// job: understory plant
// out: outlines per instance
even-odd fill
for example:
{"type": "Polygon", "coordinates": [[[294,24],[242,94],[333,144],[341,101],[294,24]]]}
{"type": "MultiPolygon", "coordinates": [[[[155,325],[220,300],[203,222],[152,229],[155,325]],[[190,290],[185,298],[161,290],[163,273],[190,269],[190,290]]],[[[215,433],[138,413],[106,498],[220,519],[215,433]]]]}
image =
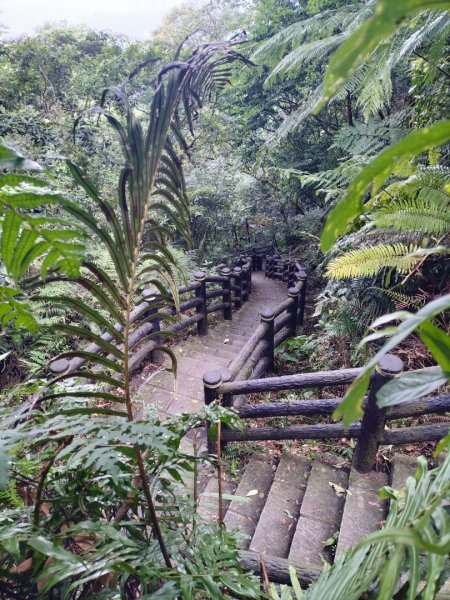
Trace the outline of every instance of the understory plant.
{"type": "Polygon", "coordinates": [[[174,417],[165,422],[140,418],[132,399],[131,372],[134,346],[162,336],[151,326],[163,301],[178,309],[179,262],[169,243],[182,239],[189,243],[189,210],[179,152],[187,146],[181,127],[191,127],[204,98],[209,99],[229,80],[229,63],[246,60],[229,42],[204,45],[185,60],[177,60],[160,70],[146,120],[137,119],[126,92],[130,83],[105,90],[100,105],[88,113],[106,120],[117,137],[124,158],[115,198],[106,199],[80,167],[67,160],[69,171],[88,199],[88,208],[57,193],[46,177],[21,173],[24,168],[38,168],[6,146],[0,148],[1,168],[11,170],[0,177],[0,202],[2,210],[0,313],[1,325],[41,332],[34,306],[60,306],[78,315],[79,320],[52,322],[49,327],[76,341],[59,359],[79,359],[80,367],[47,382],[45,388],[31,395],[16,413],[3,408],[0,453],[0,487],[8,492],[0,518],[0,596],[4,598],[220,598],[232,594],[255,598],[256,582],[238,570],[233,535],[202,525],[196,514],[196,484],[190,496],[178,490],[187,476],[196,479],[198,455],[180,450],[184,436],[207,420],[235,422],[234,414],[219,407],[207,408],[197,414],[174,417]],[[139,328],[146,327],[145,337],[136,336],[135,312],[142,312],[139,328]],[[109,258],[99,262],[84,250],[94,244],[99,248],[95,255],[109,258]],[[150,306],[141,303],[144,289],[150,306]]]}

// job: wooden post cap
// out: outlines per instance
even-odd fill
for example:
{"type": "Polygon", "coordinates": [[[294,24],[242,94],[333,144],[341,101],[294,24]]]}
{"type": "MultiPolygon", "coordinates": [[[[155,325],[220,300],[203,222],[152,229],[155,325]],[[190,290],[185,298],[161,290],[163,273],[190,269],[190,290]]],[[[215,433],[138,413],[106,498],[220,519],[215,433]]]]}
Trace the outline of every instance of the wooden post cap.
{"type": "Polygon", "coordinates": [[[154,298],[156,293],[156,289],[154,288],[147,288],[149,289],[144,289],[141,294],[144,299],[149,300],[147,299],[152,299],[154,298]]]}
{"type": "Polygon", "coordinates": [[[210,370],[204,373],[203,378],[203,383],[205,387],[212,389],[216,388],[220,386],[222,382],[222,374],[220,370],[214,369],[215,370],[210,370]]]}
{"type": "Polygon", "coordinates": [[[51,362],[50,365],[50,370],[52,373],[57,374],[63,373],[69,368],[70,364],[69,360],[63,358],[61,359],[57,359],[51,362]]]}
{"type": "Polygon", "coordinates": [[[391,354],[387,354],[380,360],[376,368],[377,372],[382,375],[389,378],[395,378],[400,376],[403,371],[403,361],[397,356],[391,354]]]}
{"type": "Polygon", "coordinates": [[[197,271],[196,273],[195,271],[194,277],[196,281],[201,281],[205,279],[206,278],[206,274],[202,271],[197,271]]]}
{"type": "Polygon", "coordinates": [[[288,293],[289,297],[294,297],[299,295],[299,289],[296,287],[292,287],[288,289],[288,293]]]}
{"type": "Polygon", "coordinates": [[[234,267],[233,271],[238,274],[240,274],[242,271],[241,267],[237,266],[235,267],[234,267]]]}
{"type": "Polygon", "coordinates": [[[231,273],[231,269],[227,267],[225,267],[221,269],[221,275],[225,276],[229,276],[231,273]]]}
{"type": "Polygon", "coordinates": [[[299,280],[300,279],[306,279],[307,275],[307,272],[303,269],[301,269],[298,273],[299,280]]]}
{"type": "Polygon", "coordinates": [[[232,375],[231,370],[225,367],[220,369],[221,374],[223,383],[230,382],[232,379],[232,375]]]}
{"type": "Polygon", "coordinates": [[[274,320],[275,317],[274,312],[273,310],[269,308],[265,308],[260,312],[260,316],[261,320],[266,321],[270,321],[274,320]]]}

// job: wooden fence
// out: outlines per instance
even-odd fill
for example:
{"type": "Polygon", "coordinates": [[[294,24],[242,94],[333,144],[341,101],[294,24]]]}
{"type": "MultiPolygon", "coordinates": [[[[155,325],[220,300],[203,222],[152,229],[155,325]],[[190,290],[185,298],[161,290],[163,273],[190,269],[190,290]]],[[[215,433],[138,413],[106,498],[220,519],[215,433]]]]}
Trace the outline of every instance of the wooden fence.
{"type": "MultiPolygon", "coordinates": [[[[278,277],[293,285],[289,290],[289,298],[272,309],[261,312],[261,323],[227,370],[211,370],[204,374],[204,396],[206,405],[220,398],[223,405],[234,407],[242,419],[255,419],[279,417],[318,417],[331,415],[341,402],[342,398],[322,399],[288,402],[272,402],[253,405],[243,402],[244,395],[304,389],[314,389],[351,384],[361,372],[359,368],[299,374],[290,376],[259,378],[273,367],[274,348],[287,338],[295,334],[297,325],[303,323],[306,286],[306,273],[296,260],[288,260],[268,255],[265,265],[266,277],[278,277]]],[[[373,468],[379,444],[402,444],[438,440],[448,433],[450,422],[386,429],[387,422],[404,418],[428,414],[443,414],[450,410],[450,395],[424,398],[381,410],[376,404],[376,394],[383,385],[394,378],[400,377],[403,371],[403,363],[397,356],[387,355],[376,367],[364,405],[363,419],[346,429],[341,423],[303,425],[246,427],[242,430],[221,429],[221,443],[273,440],[354,438],[358,440],[355,451],[354,464],[358,471],[367,472],[373,468]]],[[[214,452],[214,440],[210,440],[209,451],[214,452]]]]}
{"type": "MultiPolygon", "coordinates": [[[[200,271],[195,274],[195,280],[177,289],[180,301],[178,314],[175,309],[174,302],[170,301],[161,306],[161,299],[155,295],[155,291],[147,290],[143,292],[141,301],[131,314],[131,323],[136,326],[130,337],[129,347],[132,353],[129,363],[130,374],[135,372],[149,355],[154,363],[162,361],[158,349],[164,336],[171,336],[195,326],[199,336],[207,335],[208,329],[208,315],[215,313],[221,314],[225,320],[231,320],[233,312],[241,307],[243,303],[247,302],[252,291],[251,278],[252,271],[260,267],[263,255],[271,247],[252,247],[245,249],[246,253],[237,254],[227,259],[228,267],[225,263],[219,267],[220,275],[208,274],[200,271]]],[[[86,358],[79,356],[69,358],[55,357],[50,364],[51,374],[58,375],[78,371],[86,362],[86,358]]],[[[103,349],[95,343],[85,346],[84,351],[93,354],[104,354],[103,349]]],[[[106,331],[101,336],[104,341],[110,341],[114,338],[106,331]]],[[[114,356],[109,355],[107,359],[114,360],[114,356]]]]}

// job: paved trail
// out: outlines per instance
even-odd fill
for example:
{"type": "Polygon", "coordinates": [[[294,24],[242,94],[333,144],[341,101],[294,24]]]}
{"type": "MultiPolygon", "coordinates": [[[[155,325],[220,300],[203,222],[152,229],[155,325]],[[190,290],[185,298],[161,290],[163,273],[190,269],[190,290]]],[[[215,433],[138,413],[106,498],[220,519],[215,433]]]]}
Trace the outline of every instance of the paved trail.
{"type": "MultiPolygon", "coordinates": [[[[177,358],[178,375],[176,382],[173,373],[163,370],[149,376],[136,392],[134,399],[139,411],[141,406],[144,413],[152,406],[161,417],[182,413],[194,413],[203,407],[203,375],[207,370],[227,367],[251,335],[259,322],[259,314],[264,308],[273,307],[287,297],[286,284],[279,281],[265,278],[263,272],[255,272],[252,276],[252,292],[249,300],[237,311],[233,311],[233,321],[223,321],[221,314],[216,313],[216,323],[210,323],[208,335],[201,337],[194,335],[176,345],[173,349],[177,358]]],[[[164,367],[169,368],[168,361],[164,367]]]]}

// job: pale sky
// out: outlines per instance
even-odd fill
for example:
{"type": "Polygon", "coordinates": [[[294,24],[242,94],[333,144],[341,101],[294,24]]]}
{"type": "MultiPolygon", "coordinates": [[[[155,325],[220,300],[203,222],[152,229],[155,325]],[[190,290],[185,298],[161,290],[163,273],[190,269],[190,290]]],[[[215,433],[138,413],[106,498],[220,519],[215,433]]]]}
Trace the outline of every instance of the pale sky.
{"type": "Polygon", "coordinates": [[[60,22],[64,21],[69,25],[85,25],[98,30],[110,30],[117,33],[122,33],[134,38],[148,38],[152,32],[161,24],[165,15],[174,7],[182,5],[184,0],[11,0],[7,1],[1,0],[0,5],[0,23],[7,28],[6,35],[10,37],[25,33],[32,33],[36,27],[40,26],[47,22],[60,22]]]}

